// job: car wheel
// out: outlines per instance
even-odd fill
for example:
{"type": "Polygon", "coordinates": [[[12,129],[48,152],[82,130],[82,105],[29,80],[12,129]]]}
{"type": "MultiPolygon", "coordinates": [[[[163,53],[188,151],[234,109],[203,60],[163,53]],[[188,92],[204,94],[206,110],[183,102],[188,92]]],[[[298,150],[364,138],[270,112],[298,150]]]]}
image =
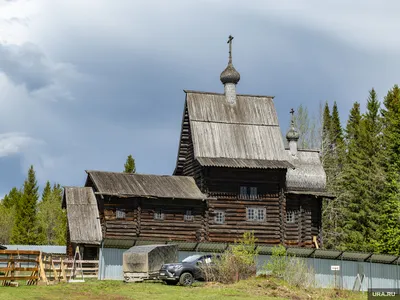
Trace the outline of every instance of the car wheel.
{"type": "Polygon", "coordinates": [[[164,282],[168,285],[177,285],[178,281],[165,280],[164,282]]]}
{"type": "Polygon", "coordinates": [[[194,281],[193,275],[191,273],[185,272],[187,273],[183,273],[180,277],[179,281],[181,285],[186,286],[190,286],[194,281]]]}

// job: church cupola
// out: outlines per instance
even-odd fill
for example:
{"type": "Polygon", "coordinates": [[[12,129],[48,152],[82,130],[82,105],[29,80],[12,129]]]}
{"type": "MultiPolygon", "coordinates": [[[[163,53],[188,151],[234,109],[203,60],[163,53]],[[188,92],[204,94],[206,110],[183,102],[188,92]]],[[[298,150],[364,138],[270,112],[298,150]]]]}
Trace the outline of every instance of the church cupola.
{"type": "Polygon", "coordinates": [[[229,61],[227,66],[223,72],[221,73],[220,78],[221,81],[224,85],[224,91],[227,101],[231,104],[235,104],[236,102],[236,85],[239,81],[240,80],[240,76],[239,72],[237,72],[232,63],[232,43],[233,37],[229,36],[228,42],[229,46],[229,61]]]}
{"type": "Polygon", "coordinates": [[[286,138],[289,144],[289,150],[291,155],[293,156],[297,156],[297,153],[298,147],[297,143],[299,139],[299,134],[297,130],[295,129],[294,118],[294,111],[292,107],[290,114],[291,112],[291,124],[289,129],[286,135],[286,138]]]}

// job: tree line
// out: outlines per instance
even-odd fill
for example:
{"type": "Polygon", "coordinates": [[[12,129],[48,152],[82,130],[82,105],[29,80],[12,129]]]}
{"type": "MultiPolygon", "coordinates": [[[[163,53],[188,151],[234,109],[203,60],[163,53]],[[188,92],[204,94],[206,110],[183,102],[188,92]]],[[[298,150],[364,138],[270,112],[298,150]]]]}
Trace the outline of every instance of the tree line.
{"type": "Polygon", "coordinates": [[[296,119],[296,125],[303,140],[299,139],[300,147],[316,146],[321,149],[321,158],[327,177],[327,190],[337,198],[335,200],[324,200],[322,221],[324,248],[357,251],[367,251],[390,254],[400,255],[400,88],[396,85],[386,93],[381,103],[374,89],[369,91],[366,106],[362,108],[359,102],[354,102],[347,119],[346,125],[342,127],[336,101],[331,108],[327,102],[321,109],[320,118],[310,119],[306,108],[300,105],[296,119]]]}
{"type": "MultiPolygon", "coordinates": [[[[62,209],[62,204],[63,190],[60,184],[51,184],[47,181],[40,198],[39,191],[39,187],[37,183],[34,167],[32,165],[28,171],[27,177],[22,187],[20,188],[15,187],[0,200],[0,244],[41,245],[66,245],[67,223],[66,211],[62,209]]],[[[129,154],[124,165],[124,173],[136,173],[135,159],[129,154]]]]}
{"type": "Polygon", "coordinates": [[[63,190],[59,184],[53,184],[52,186],[48,180],[41,195],[41,201],[39,201],[39,187],[37,183],[34,169],[32,165],[28,171],[28,175],[21,188],[14,187],[0,202],[0,244],[46,245],[66,245],[67,222],[66,213],[61,207],[63,190]]]}

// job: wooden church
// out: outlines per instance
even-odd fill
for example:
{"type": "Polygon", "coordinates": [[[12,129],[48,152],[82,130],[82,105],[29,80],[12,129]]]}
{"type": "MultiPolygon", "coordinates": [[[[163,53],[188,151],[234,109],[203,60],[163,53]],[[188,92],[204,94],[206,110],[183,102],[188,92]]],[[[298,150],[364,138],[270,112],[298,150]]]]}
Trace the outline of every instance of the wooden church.
{"type": "Polygon", "coordinates": [[[280,244],[307,247],[317,247],[322,245],[321,218],[322,199],[330,197],[326,192],[326,176],[319,157],[319,151],[298,149],[297,144],[299,135],[294,127],[293,114],[290,128],[286,135],[289,147],[285,148],[272,96],[247,95],[237,94],[236,86],[240,79],[240,75],[233,66],[231,52],[232,40],[230,36],[229,43],[229,63],[219,78],[224,86],[224,93],[186,91],[176,167],[173,174],[168,176],[88,171],[85,187],[65,187],[63,205],[67,209],[68,221],[68,242],[70,250],[76,245],[84,246],[88,253],[103,245],[131,246],[135,240],[214,242],[232,242],[242,237],[244,232],[253,231],[260,244],[280,244]]]}

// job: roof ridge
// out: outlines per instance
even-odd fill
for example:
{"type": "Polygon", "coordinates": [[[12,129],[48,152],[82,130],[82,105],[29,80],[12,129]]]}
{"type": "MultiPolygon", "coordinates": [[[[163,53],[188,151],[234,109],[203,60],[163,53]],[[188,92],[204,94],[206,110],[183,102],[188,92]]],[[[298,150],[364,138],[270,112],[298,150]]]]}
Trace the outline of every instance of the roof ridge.
{"type": "MultiPolygon", "coordinates": [[[[191,90],[185,90],[185,89],[183,90],[186,94],[189,93],[207,94],[212,95],[221,95],[221,96],[225,95],[224,93],[210,92],[199,91],[191,90]]],[[[253,97],[262,98],[270,98],[274,99],[275,97],[276,96],[265,95],[261,95],[243,94],[237,94],[237,96],[253,97]]]]}
{"type": "Polygon", "coordinates": [[[130,173],[120,172],[110,171],[92,170],[85,170],[85,171],[87,174],[95,172],[103,173],[118,174],[129,176],[137,176],[135,175],[144,176],[150,176],[167,177],[186,177],[193,178],[190,176],[170,175],[166,174],[152,174],[134,173],[130,173]]]}
{"type": "Polygon", "coordinates": [[[267,124],[251,123],[245,123],[247,122],[242,123],[236,122],[218,121],[208,121],[197,119],[191,119],[189,120],[194,122],[211,123],[224,124],[235,125],[252,126],[258,126],[263,127],[261,126],[268,127],[278,127],[280,128],[279,124],[275,124],[271,125],[267,124]]]}

